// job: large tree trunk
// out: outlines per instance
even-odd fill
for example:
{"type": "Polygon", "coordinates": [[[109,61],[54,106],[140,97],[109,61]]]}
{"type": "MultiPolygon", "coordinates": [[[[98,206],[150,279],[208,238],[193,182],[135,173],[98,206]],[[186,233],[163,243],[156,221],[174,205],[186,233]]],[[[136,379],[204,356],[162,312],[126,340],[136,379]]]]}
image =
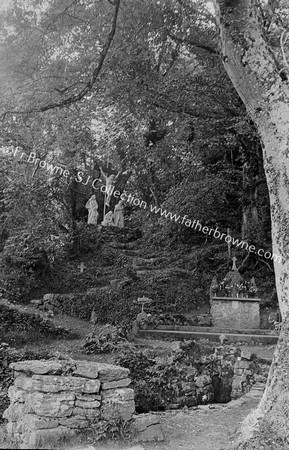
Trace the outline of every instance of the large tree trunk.
{"type": "Polygon", "coordinates": [[[273,252],[281,256],[282,262],[274,261],[276,284],[279,303],[283,321],[283,326],[270,371],[265,392],[259,410],[265,423],[279,436],[289,438],[289,320],[288,316],[289,304],[289,83],[281,73],[274,55],[270,50],[265,40],[261,22],[258,18],[257,2],[253,0],[215,0],[215,4],[220,32],[223,60],[225,68],[232,82],[243,101],[249,114],[255,123],[263,143],[263,151],[264,165],[270,198],[271,212],[273,252]]]}

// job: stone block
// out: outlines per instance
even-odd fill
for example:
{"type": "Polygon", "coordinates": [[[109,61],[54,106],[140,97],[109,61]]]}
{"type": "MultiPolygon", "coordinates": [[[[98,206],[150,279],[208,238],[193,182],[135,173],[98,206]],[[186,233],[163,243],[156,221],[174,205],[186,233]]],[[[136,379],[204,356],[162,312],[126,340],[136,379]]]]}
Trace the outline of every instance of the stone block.
{"type": "Polygon", "coordinates": [[[98,401],[100,402],[102,397],[100,396],[102,395],[86,394],[80,394],[76,393],[76,400],[81,400],[83,402],[91,402],[98,401]]]}
{"type": "Polygon", "coordinates": [[[80,377],[95,379],[98,378],[98,363],[86,361],[76,361],[75,366],[76,364],[76,367],[73,372],[73,375],[80,377]]]}
{"type": "Polygon", "coordinates": [[[71,438],[76,434],[76,430],[61,426],[51,429],[36,430],[30,433],[23,442],[20,446],[20,449],[37,449],[41,447],[45,448],[45,444],[51,444],[52,442],[56,442],[65,438],[71,438]]]}
{"type": "Polygon", "coordinates": [[[99,374],[99,378],[102,383],[107,382],[116,381],[121,379],[128,378],[129,374],[129,369],[118,366],[102,363],[95,363],[97,367],[99,374]]]}
{"type": "Polygon", "coordinates": [[[34,391],[56,393],[64,391],[64,392],[85,393],[93,394],[94,393],[98,393],[100,389],[100,381],[95,379],[85,379],[81,377],[65,376],[44,376],[34,375],[32,378],[32,388],[34,391]]]}
{"type": "Polygon", "coordinates": [[[102,384],[102,390],[105,390],[114,389],[127,387],[131,384],[131,380],[130,378],[127,378],[116,381],[106,382],[104,382],[102,384]]]}
{"type": "Polygon", "coordinates": [[[107,400],[113,398],[117,399],[121,401],[127,401],[134,400],[134,390],[130,388],[122,388],[124,389],[119,389],[107,390],[102,392],[102,398],[103,400],[107,400]]]}
{"type": "Polygon", "coordinates": [[[106,420],[117,419],[129,420],[132,416],[135,410],[134,395],[133,389],[127,388],[119,389],[103,391],[102,398],[103,398],[101,408],[101,418],[106,420]]]}
{"type": "Polygon", "coordinates": [[[62,365],[60,362],[45,360],[32,360],[28,361],[22,361],[14,363],[11,363],[9,367],[13,370],[19,372],[25,373],[26,375],[30,376],[34,374],[44,375],[53,374],[60,374],[62,371],[62,365]]]}
{"type": "Polygon", "coordinates": [[[27,394],[27,393],[33,391],[33,385],[32,378],[27,377],[22,375],[23,376],[20,376],[15,379],[14,386],[16,389],[26,391],[26,396],[27,394]]]}
{"type": "Polygon", "coordinates": [[[133,420],[132,429],[133,433],[137,442],[158,441],[163,441],[164,439],[163,433],[161,427],[159,420],[155,415],[149,414],[145,414],[133,417],[134,421],[133,420]]]}
{"type": "Polygon", "coordinates": [[[85,389],[81,392],[89,394],[98,393],[100,389],[100,381],[98,380],[87,379],[85,385],[85,389]]]}
{"type": "Polygon", "coordinates": [[[145,450],[144,447],[140,446],[133,446],[135,447],[130,447],[123,450],[145,450]]]}
{"type": "Polygon", "coordinates": [[[48,418],[38,417],[37,415],[31,414],[25,414],[23,417],[23,428],[28,428],[37,430],[40,429],[45,429],[56,428],[59,424],[59,420],[52,418],[48,418]]]}
{"type": "Polygon", "coordinates": [[[241,353],[241,358],[248,360],[251,360],[254,354],[252,352],[244,350],[242,350],[241,353]]]}
{"type": "Polygon", "coordinates": [[[51,417],[55,418],[62,417],[67,417],[71,415],[73,411],[75,399],[75,395],[71,393],[66,393],[54,395],[52,394],[37,392],[30,394],[28,398],[26,403],[27,407],[27,412],[36,414],[40,416],[51,417]]]}
{"type": "Polygon", "coordinates": [[[45,302],[49,302],[53,300],[57,295],[58,294],[46,293],[48,294],[44,294],[43,299],[45,302]]]}
{"type": "Polygon", "coordinates": [[[28,393],[21,389],[19,389],[14,385],[13,385],[9,387],[8,391],[8,395],[11,404],[14,403],[18,402],[20,403],[24,403],[26,400],[28,393]]]}
{"type": "Polygon", "coordinates": [[[2,417],[6,419],[11,422],[14,422],[21,421],[26,411],[26,407],[25,403],[12,403],[4,412],[2,417]]]}
{"type": "Polygon", "coordinates": [[[82,416],[74,415],[72,416],[67,418],[63,418],[59,419],[59,424],[62,426],[69,427],[67,428],[80,429],[87,428],[89,425],[90,421],[82,416]]]}
{"type": "MultiPolygon", "coordinates": [[[[6,429],[8,437],[13,439],[16,435],[17,422],[8,422],[6,426],[6,429]]],[[[4,418],[4,415],[3,416],[4,418]]]]}
{"type": "Polygon", "coordinates": [[[83,418],[86,418],[91,420],[96,419],[100,417],[100,409],[98,408],[85,408],[75,407],[73,411],[73,416],[79,416],[83,418]]]}
{"type": "Polygon", "coordinates": [[[211,377],[207,375],[201,375],[195,378],[195,384],[197,388],[203,388],[203,387],[211,384],[212,382],[211,377]]]}
{"type": "Polygon", "coordinates": [[[83,445],[80,447],[73,447],[72,450],[97,450],[96,447],[95,447],[91,445],[87,445],[83,446],[83,445]]]}
{"type": "Polygon", "coordinates": [[[43,300],[39,300],[35,299],[37,300],[31,300],[30,303],[31,305],[37,308],[37,306],[38,308],[41,304],[42,306],[43,300]]]}
{"type": "Polygon", "coordinates": [[[132,416],[135,411],[135,405],[134,400],[121,402],[113,399],[109,401],[105,400],[102,404],[100,411],[101,415],[101,419],[107,420],[108,421],[120,419],[126,421],[130,420],[132,416]]]}
{"type": "Polygon", "coordinates": [[[99,408],[101,404],[99,401],[94,401],[90,402],[78,400],[75,401],[75,405],[76,407],[85,408],[99,408]]]}

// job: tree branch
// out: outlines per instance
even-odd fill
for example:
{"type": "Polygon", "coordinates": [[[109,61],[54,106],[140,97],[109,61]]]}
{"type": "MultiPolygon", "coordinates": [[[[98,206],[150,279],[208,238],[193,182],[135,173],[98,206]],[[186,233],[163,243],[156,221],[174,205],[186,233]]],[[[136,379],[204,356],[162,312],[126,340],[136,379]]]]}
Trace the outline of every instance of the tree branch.
{"type": "Polygon", "coordinates": [[[105,60],[113,41],[116,32],[118,15],[120,7],[121,0],[115,0],[114,4],[114,8],[115,8],[112,21],[111,28],[101,52],[97,66],[92,73],[90,80],[86,84],[86,85],[80,92],[60,101],[61,102],[50,103],[44,106],[37,108],[33,108],[29,110],[23,111],[7,111],[3,113],[0,119],[4,121],[7,115],[16,114],[29,114],[35,112],[44,112],[56,108],[61,108],[77,102],[86,96],[91,90],[95,84],[104,64],[105,60]]]}
{"type": "Polygon", "coordinates": [[[180,44],[186,44],[200,49],[205,50],[212,54],[217,55],[219,55],[219,51],[215,48],[208,45],[202,44],[194,41],[188,38],[176,36],[169,32],[169,30],[167,30],[168,36],[174,41],[180,44]]]}

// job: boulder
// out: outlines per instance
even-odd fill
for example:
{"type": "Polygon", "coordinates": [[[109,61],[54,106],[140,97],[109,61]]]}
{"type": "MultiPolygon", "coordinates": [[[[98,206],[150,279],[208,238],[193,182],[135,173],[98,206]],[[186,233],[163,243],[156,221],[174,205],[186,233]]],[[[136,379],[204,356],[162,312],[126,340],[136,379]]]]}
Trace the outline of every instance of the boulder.
{"type": "Polygon", "coordinates": [[[163,433],[161,427],[159,419],[156,415],[150,414],[143,414],[138,416],[134,416],[133,419],[132,430],[137,441],[137,442],[156,441],[163,441],[164,439],[163,433]]]}

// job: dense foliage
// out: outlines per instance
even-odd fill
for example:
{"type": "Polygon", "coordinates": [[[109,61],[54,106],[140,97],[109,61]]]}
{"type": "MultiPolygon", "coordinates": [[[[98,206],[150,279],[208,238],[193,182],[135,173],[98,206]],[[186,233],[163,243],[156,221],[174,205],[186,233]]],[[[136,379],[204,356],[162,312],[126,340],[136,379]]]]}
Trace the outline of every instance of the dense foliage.
{"type": "MultiPolygon", "coordinates": [[[[196,248],[196,257],[188,260],[189,270],[195,270],[201,288],[208,283],[213,269],[221,261],[223,271],[228,266],[227,245],[172,219],[149,211],[152,206],[161,207],[168,212],[200,222],[203,226],[214,227],[266,250],[271,250],[269,205],[259,138],[223,68],[218,52],[214,18],[205,1],[180,1],[175,0],[111,2],[106,0],[83,2],[54,1],[48,2],[14,0],[1,17],[0,27],[1,59],[3,63],[0,70],[1,114],[2,175],[0,184],[2,252],[0,256],[2,286],[5,294],[18,301],[25,301],[45,285],[65,290],[69,279],[63,272],[70,272],[71,290],[76,284],[71,260],[98,248],[101,238],[84,226],[87,215],[85,204],[92,193],[96,194],[101,222],[104,198],[99,189],[104,182],[100,172],[101,166],[107,174],[121,172],[115,188],[130,193],[147,203],[146,211],[128,203],[126,207],[126,223],[131,229],[136,221],[143,234],[143,252],[153,253],[161,249],[177,252],[182,262],[196,248]],[[47,163],[58,169],[48,169],[47,163]]],[[[270,289],[273,284],[273,263],[255,254],[233,248],[245,271],[257,270],[264,279],[270,274],[270,289]]],[[[98,256],[107,262],[113,256],[103,252],[104,246],[98,256]]]]}
{"type": "Polygon", "coordinates": [[[65,338],[70,339],[78,336],[72,332],[61,326],[56,326],[48,319],[27,312],[14,309],[1,304],[0,307],[0,318],[1,322],[0,339],[1,342],[5,342],[11,345],[22,345],[43,340],[44,339],[63,339],[65,338]]]}

